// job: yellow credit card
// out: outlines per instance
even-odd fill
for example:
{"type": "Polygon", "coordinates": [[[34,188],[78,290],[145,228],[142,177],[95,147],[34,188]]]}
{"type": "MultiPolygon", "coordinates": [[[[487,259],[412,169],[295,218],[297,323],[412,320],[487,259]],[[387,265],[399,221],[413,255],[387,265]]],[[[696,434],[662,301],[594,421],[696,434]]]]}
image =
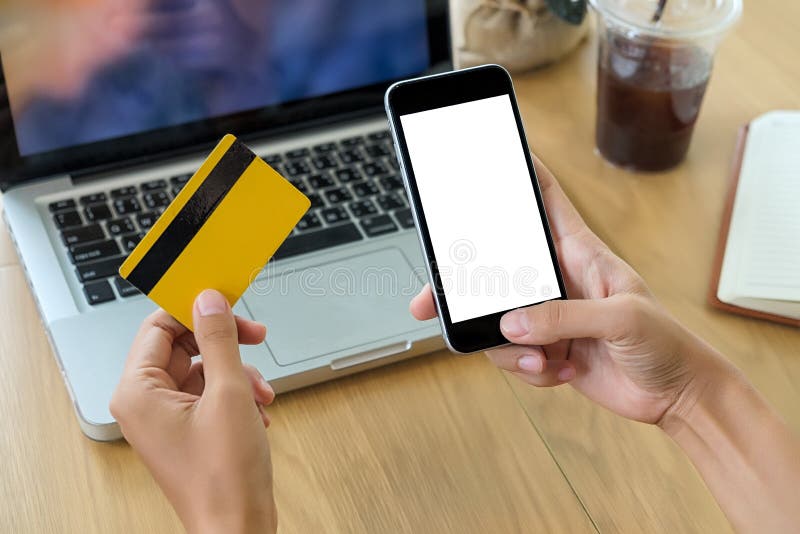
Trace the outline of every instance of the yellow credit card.
{"type": "Polygon", "coordinates": [[[119,269],[119,274],[186,326],[192,330],[192,310],[195,297],[206,288],[220,290],[233,306],[310,207],[310,200],[272,168],[232,135],[226,135],[126,259],[119,269]]]}

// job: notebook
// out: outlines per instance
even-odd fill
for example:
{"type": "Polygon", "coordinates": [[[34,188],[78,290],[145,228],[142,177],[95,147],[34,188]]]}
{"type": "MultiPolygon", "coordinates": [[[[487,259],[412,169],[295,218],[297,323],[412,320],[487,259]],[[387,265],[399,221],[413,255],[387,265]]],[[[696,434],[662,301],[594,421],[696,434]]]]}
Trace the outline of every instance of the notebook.
{"type": "Polygon", "coordinates": [[[713,306],[732,312],[800,327],[800,111],[773,111],[759,117],[743,128],[740,134],[731,185],[723,219],[709,300],[713,306]]]}

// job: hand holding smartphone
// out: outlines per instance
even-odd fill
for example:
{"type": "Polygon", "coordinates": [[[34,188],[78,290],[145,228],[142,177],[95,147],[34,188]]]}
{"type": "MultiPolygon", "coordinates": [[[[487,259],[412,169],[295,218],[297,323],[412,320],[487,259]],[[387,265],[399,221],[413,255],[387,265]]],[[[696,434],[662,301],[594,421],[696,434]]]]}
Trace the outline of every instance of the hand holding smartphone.
{"type": "Polygon", "coordinates": [[[445,340],[452,351],[466,353],[489,349],[507,343],[499,328],[500,317],[509,310],[556,299],[566,299],[566,294],[536,176],[518,109],[510,76],[501,66],[489,65],[399,82],[387,89],[385,104],[424,255],[445,340]]]}

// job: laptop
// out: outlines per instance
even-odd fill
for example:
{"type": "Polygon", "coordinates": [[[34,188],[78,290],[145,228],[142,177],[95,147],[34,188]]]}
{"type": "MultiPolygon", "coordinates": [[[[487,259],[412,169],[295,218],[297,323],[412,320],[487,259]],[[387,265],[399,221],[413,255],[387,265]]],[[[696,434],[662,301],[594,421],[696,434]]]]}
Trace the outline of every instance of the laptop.
{"type": "Polygon", "coordinates": [[[259,346],[242,347],[242,360],[257,367],[279,393],[437,350],[443,346],[438,323],[413,321],[407,305],[427,277],[382,106],[383,91],[395,80],[452,69],[446,0],[293,0],[287,3],[252,0],[162,0],[155,2],[94,2],[75,7],[75,20],[49,20],[73,31],[27,31],[24,62],[12,45],[3,50],[0,83],[0,177],[4,214],[84,434],[102,442],[122,437],[107,407],[136,330],[155,305],[116,275],[122,261],[225,133],[234,133],[312,200],[312,207],[234,308],[235,313],[268,324],[268,340],[259,346]],[[117,7],[112,18],[101,12],[109,4],[117,7]]]}

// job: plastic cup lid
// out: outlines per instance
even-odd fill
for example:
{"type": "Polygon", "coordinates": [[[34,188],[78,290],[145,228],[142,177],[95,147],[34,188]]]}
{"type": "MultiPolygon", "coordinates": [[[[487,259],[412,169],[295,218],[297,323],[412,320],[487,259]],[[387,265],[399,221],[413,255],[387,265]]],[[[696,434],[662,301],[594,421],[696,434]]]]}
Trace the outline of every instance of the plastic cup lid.
{"type": "Polygon", "coordinates": [[[686,39],[706,37],[724,32],[740,17],[742,9],[742,0],[667,0],[665,4],[659,20],[654,20],[659,4],[659,0],[589,0],[592,6],[606,19],[635,33],[642,33],[660,37],[686,39]]]}

